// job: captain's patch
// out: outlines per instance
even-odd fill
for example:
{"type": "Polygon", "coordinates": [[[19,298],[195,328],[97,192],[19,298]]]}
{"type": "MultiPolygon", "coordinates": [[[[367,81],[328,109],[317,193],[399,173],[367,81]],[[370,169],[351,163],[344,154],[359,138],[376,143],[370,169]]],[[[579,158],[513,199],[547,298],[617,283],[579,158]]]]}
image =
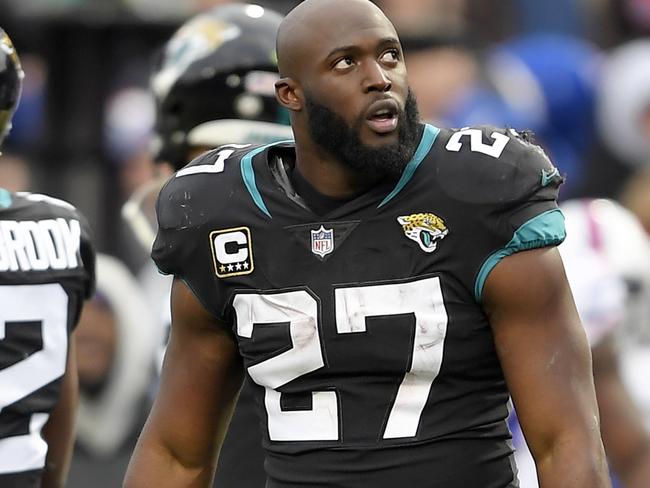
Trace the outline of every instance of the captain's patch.
{"type": "Polygon", "coordinates": [[[239,227],[230,229],[216,230],[210,233],[210,240],[213,256],[213,262],[216,275],[220,278],[251,274],[254,268],[251,237],[250,230],[246,227],[239,227]]]}

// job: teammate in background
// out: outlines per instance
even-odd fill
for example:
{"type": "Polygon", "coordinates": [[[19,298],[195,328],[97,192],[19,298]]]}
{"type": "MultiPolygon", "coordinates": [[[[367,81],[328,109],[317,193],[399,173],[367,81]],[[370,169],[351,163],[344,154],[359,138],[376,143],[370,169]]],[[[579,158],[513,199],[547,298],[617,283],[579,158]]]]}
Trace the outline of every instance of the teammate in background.
{"type": "MultiPolygon", "coordinates": [[[[282,18],[277,12],[256,5],[236,3],[217,7],[194,17],[181,26],[165,45],[151,80],[152,91],[156,100],[157,118],[155,132],[154,157],[162,168],[163,177],[137,191],[125,207],[124,216],[148,253],[156,232],[155,214],[153,207],[157,193],[170,174],[164,167],[168,165],[177,170],[205,151],[227,143],[265,143],[292,138],[291,127],[281,122],[288,122],[288,113],[275,99],[274,84],[278,79],[275,51],[276,34],[282,18]]],[[[260,422],[255,410],[251,387],[245,383],[220,456],[215,485],[224,488],[257,488],[264,486],[265,478],[260,422]]],[[[166,340],[169,328],[169,296],[171,280],[157,272],[153,263],[140,273],[141,281],[148,291],[154,310],[165,309],[161,316],[166,340]]]]}
{"type": "MultiPolygon", "coordinates": [[[[638,409],[627,390],[619,370],[620,356],[625,354],[625,349],[619,350],[616,339],[623,333],[621,329],[634,314],[632,293],[646,294],[637,287],[649,285],[641,280],[629,280],[630,271],[620,265],[622,248],[629,254],[625,260],[641,264],[650,260],[650,248],[640,225],[631,213],[611,200],[571,200],[563,203],[561,207],[566,218],[567,238],[559,248],[576,303],[592,349],[595,387],[600,411],[602,435],[610,467],[625,488],[647,488],[650,478],[650,436],[644,425],[638,409]],[[621,239],[627,241],[623,247],[621,239]]],[[[518,425],[513,423],[512,428],[521,488],[534,488],[538,486],[535,467],[518,425]]]]}
{"type": "Polygon", "coordinates": [[[175,276],[172,291],[172,330],[157,398],[133,455],[125,482],[127,488],[150,486],[209,486],[225,429],[245,371],[251,379],[265,433],[267,487],[311,486],[364,487],[515,487],[517,483],[506,421],[508,397],[512,393],[544,487],[600,488],[609,486],[601,440],[588,346],[575,309],[556,246],[564,239],[563,219],[555,200],[562,179],[542,151],[514,131],[491,128],[441,129],[419,123],[415,102],[409,91],[400,43],[392,25],[374,4],[366,0],[306,0],[282,21],[277,40],[280,78],[275,95],[290,110],[295,142],[255,146],[223,146],[202,156],[175,174],[161,192],[157,208],[159,228],[152,255],[161,271],[175,276]]]}
{"type": "Polygon", "coordinates": [[[278,26],[282,17],[272,10],[254,4],[235,3],[215,7],[190,19],[178,29],[164,46],[151,79],[151,87],[156,103],[156,117],[152,155],[161,169],[162,177],[137,190],[124,207],[123,215],[144,247],[149,253],[157,230],[154,207],[156,196],[172,171],[180,169],[201,153],[227,143],[266,143],[293,138],[286,111],[275,99],[274,84],[278,79],[275,40],[278,26]]]}
{"type": "MultiPolygon", "coordinates": [[[[88,236],[88,228],[84,220],[73,206],[63,201],[42,195],[20,192],[15,194],[0,188],[0,487],[9,488],[63,487],[68,469],[74,438],[74,423],[78,389],[73,330],[78,320],[84,299],[91,295],[94,285],[94,254],[88,236]]],[[[18,56],[7,34],[0,28],[0,144],[10,129],[12,116],[18,103],[23,75],[18,56]]]]}

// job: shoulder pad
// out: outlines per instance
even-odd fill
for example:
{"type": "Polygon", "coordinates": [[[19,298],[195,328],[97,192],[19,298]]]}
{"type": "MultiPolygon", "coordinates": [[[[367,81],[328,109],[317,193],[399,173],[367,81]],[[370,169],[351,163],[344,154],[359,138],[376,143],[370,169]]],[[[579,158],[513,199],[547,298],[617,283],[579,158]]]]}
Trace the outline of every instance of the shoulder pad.
{"type": "Polygon", "coordinates": [[[95,286],[95,250],[93,244],[91,228],[85,216],[74,206],[68,202],[48,195],[26,192],[16,192],[14,196],[22,200],[22,204],[19,208],[21,220],[63,219],[76,222],[76,226],[72,228],[72,222],[68,222],[69,228],[74,229],[70,231],[74,236],[78,234],[79,242],[79,248],[78,252],[83,266],[83,276],[84,296],[87,300],[92,296],[95,286]]]}
{"type": "Polygon", "coordinates": [[[162,188],[158,196],[156,206],[156,213],[158,221],[158,227],[162,230],[184,230],[193,226],[195,221],[194,216],[200,214],[195,201],[195,195],[200,194],[200,189],[205,179],[195,178],[186,178],[178,179],[173,175],[162,188]]]}
{"type": "Polygon", "coordinates": [[[48,195],[21,191],[14,193],[16,197],[21,198],[34,208],[36,208],[34,204],[39,204],[50,213],[63,216],[75,216],[78,214],[78,210],[73,205],[66,201],[58,198],[53,197],[48,195]]]}
{"type": "Polygon", "coordinates": [[[219,202],[231,195],[235,189],[241,185],[241,174],[240,161],[242,157],[259,146],[249,144],[228,144],[206,152],[196,158],[184,167],[171,176],[160,192],[157,203],[157,215],[159,228],[170,230],[184,230],[191,227],[195,227],[207,222],[210,217],[218,213],[219,202]]]}
{"type": "Polygon", "coordinates": [[[543,189],[547,189],[553,198],[564,179],[539,146],[531,142],[532,136],[530,132],[518,132],[512,129],[489,126],[481,126],[443,131],[440,135],[441,143],[438,156],[438,184],[451,198],[472,204],[507,204],[524,199],[543,189]]]}

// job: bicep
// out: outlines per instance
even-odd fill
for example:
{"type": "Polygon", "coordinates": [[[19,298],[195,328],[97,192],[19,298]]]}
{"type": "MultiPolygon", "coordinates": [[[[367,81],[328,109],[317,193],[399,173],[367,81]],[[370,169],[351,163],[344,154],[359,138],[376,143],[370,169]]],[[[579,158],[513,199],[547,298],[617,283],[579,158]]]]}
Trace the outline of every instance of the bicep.
{"type": "Polygon", "coordinates": [[[199,466],[214,463],[219,447],[219,440],[226,428],[232,407],[243,378],[241,360],[233,337],[223,324],[218,323],[210,316],[187,286],[179,280],[174,280],[172,291],[172,327],[161,375],[160,388],[145,429],[145,436],[151,435],[152,439],[170,453],[177,461],[186,466],[199,466]]]}
{"type": "Polygon", "coordinates": [[[493,331],[497,351],[524,433],[533,453],[537,457],[545,452],[564,435],[598,436],[598,412],[595,400],[590,353],[584,330],[581,325],[566,278],[560,256],[556,248],[542,248],[514,254],[498,264],[487,279],[485,290],[485,305],[493,331]]]}

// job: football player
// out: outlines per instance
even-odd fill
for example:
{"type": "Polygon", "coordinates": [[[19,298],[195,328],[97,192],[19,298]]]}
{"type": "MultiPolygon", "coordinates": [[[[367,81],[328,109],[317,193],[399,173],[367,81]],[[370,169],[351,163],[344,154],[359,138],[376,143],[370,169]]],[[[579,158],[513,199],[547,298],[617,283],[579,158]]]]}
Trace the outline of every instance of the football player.
{"type": "Polygon", "coordinates": [[[288,14],[279,28],[277,44],[280,78],[275,95],[290,112],[295,141],[264,145],[228,144],[207,153],[176,173],[161,191],[157,208],[159,227],[152,255],[162,273],[172,274],[172,329],[158,395],[126,473],[125,486],[208,486],[236,395],[245,374],[254,384],[255,400],[263,423],[267,487],[393,487],[400,484],[421,487],[517,487],[507,421],[507,400],[512,393],[544,487],[599,488],[609,486],[599,427],[588,345],[576,313],[557,248],[566,233],[556,199],[562,178],[539,148],[514,131],[491,128],[441,129],[419,122],[395,28],[369,0],[306,0],[288,14]]]}
{"type": "Polygon", "coordinates": [[[123,208],[123,215],[144,247],[149,252],[156,233],[154,203],[160,189],[171,171],[180,169],[201,153],[227,143],[267,143],[292,138],[286,110],[275,100],[274,85],[278,78],[275,45],[276,32],[282,17],[271,9],[252,4],[234,3],[215,7],[190,19],[177,30],[163,47],[151,78],[151,89],[155,99],[156,111],[152,156],[159,165],[162,176],[137,190],[123,208]]]}
{"type": "MultiPolygon", "coordinates": [[[[155,214],[153,207],[157,193],[168,176],[165,166],[178,170],[202,152],[227,143],[265,143],[293,138],[287,112],[275,99],[274,84],[278,79],[275,46],[276,33],[282,17],[277,12],[252,4],[236,3],[216,7],[190,19],[180,27],[165,45],[151,79],[151,86],[156,102],[156,120],[153,156],[160,165],[162,177],[137,191],[125,206],[123,214],[148,253],[156,233],[155,214]]],[[[245,383],[220,458],[214,485],[226,488],[257,488],[264,485],[262,437],[250,387],[245,383]]],[[[164,330],[169,328],[169,301],[170,281],[159,274],[153,263],[139,274],[155,308],[164,306],[166,313],[161,314],[164,330]]]]}
{"type": "MultiPolygon", "coordinates": [[[[66,202],[43,195],[22,192],[12,193],[0,188],[0,487],[9,488],[63,487],[69,465],[74,436],[74,423],[78,387],[77,382],[73,330],[78,320],[84,299],[91,295],[94,285],[94,254],[89,238],[89,229],[83,218],[75,208],[66,202]]],[[[0,144],[11,127],[11,119],[19,100],[23,74],[18,56],[7,34],[0,28],[0,144]]]]}

